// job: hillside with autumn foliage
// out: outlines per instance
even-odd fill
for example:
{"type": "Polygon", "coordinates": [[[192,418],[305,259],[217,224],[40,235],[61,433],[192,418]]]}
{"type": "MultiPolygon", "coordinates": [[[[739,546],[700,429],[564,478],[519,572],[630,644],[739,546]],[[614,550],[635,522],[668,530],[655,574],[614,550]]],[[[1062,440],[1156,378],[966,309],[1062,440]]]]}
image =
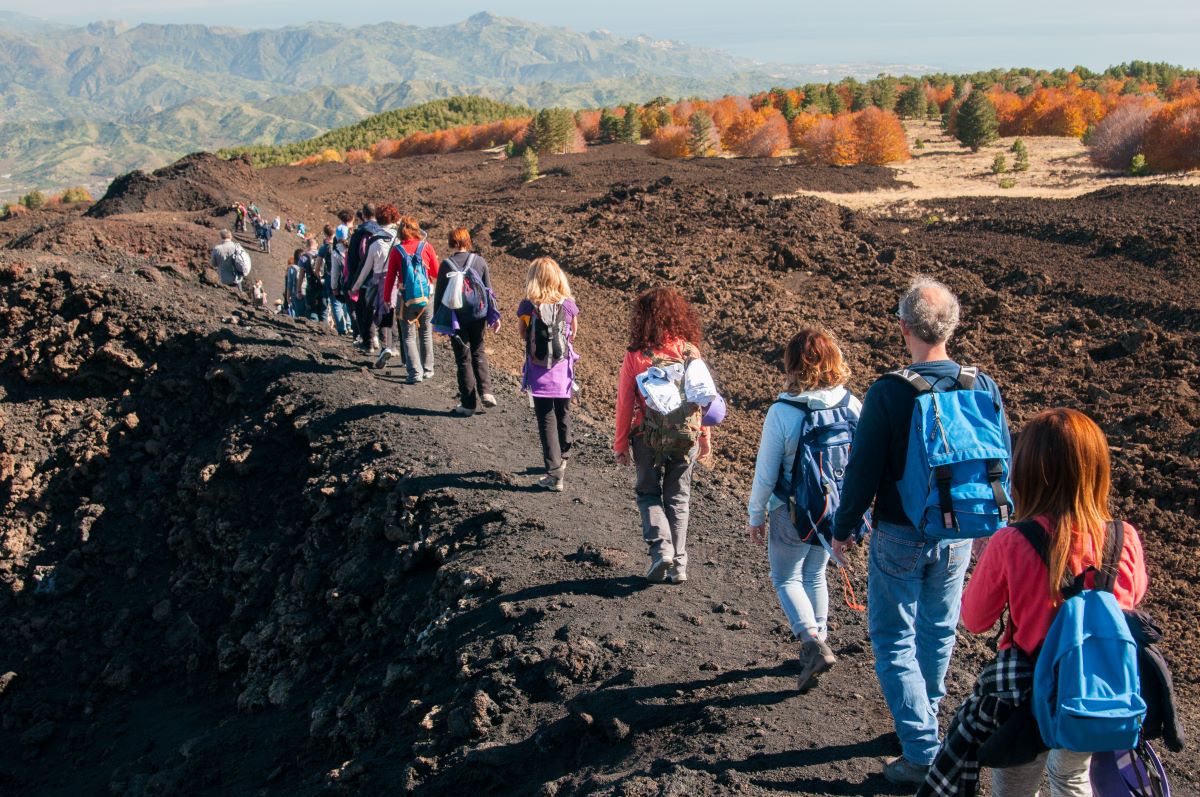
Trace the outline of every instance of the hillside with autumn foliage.
{"type": "Polygon", "coordinates": [[[772,157],[787,155],[801,163],[839,166],[896,164],[912,157],[903,120],[938,120],[949,135],[957,135],[959,110],[974,91],[986,98],[995,118],[985,136],[1044,136],[1082,139],[1089,146],[1093,163],[1102,168],[1135,173],[1188,171],[1200,167],[1200,81],[1195,71],[1169,65],[1134,62],[1096,73],[1079,66],[1070,71],[1007,70],[972,74],[854,80],[774,89],[749,96],[724,96],[713,100],[656,98],[645,103],[576,110],[553,108],[526,111],[476,98],[456,98],[450,103],[475,103],[485,118],[434,129],[429,124],[400,136],[365,134],[387,129],[373,120],[286,148],[259,148],[251,153],[256,162],[309,166],[323,162],[361,162],[502,147],[511,156],[532,147],[538,155],[577,152],[589,144],[644,142],[653,156],[665,159],[712,157],[772,157]],[[304,157],[285,159],[285,152],[304,152],[304,157]],[[353,140],[353,146],[339,148],[335,142],[353,140]]]}

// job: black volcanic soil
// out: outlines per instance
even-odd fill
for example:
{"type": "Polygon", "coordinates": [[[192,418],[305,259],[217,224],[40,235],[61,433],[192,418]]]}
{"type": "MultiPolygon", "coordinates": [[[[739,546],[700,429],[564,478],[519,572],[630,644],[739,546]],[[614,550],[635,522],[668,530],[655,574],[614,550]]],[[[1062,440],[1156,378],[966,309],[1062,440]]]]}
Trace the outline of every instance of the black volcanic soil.
{"type": "MultiPolygon", "coordinates": [[[[876,684],[862,616],[837,605],[830,625],[840,664],[808,695],[794,693],[794,649],[769,584],[764,552],[744,542],[744,499],[762,415],[778,388],[781,342],[800,322],[826,323],[845,340],[859,391],[903,356],[891,319],[896,294],[915,272],[931,272],[961,292],[965,318],[955,351],[997,377],[1016,425],[1044,406],[1074,405],[1098,417],[1113,441],[1117,511],[1143,528],[1152,581],[1147,606],[1164,624],[1189,734],[1197,736],[1196,545],[1200,538],[1200,295],[1196,293],[1197,190],[1113,188],[1071,201],[946,200],[909,218],[867,218],[814,199],[771,200],[800,188],[865,191],[890,184],[887,170],[812,169],[771,161],[658,162],[627,146],[543,160],[544,180],[521,185],[518,164],[466,154],[244,174],[200,158],[114,190],[109,219],[43,211],[0,225],[0,551],[0,789],[5,794],[617,794],[899,794],[880,777],[881,758],[898,752],[876,684]],[[533,421],[510,376],[500,377],[501,407],[469,420],[451,419],[455,388],[444,345],[434,382],[405,387],[398,372],[371,373],[346,342],[309,324],[247,309],[207,274],[207,248],[227,218],[188,196],[250,201],[317,226],[366,197],[418,214],[437,244],[450,227],[465,223],[492,264],[502,304],[514,308],[528,258],[550,253],[568,268],[582,309],[580,442],[565,496],[531,491],[539,458],[533,421]],[[667,281],[685,291],[705,315],[708,355],[733,411],[717,435],[718,465],[698,473],[692,531],[693,580],[683,587],[647,586],[630,474],[610,464],[611,405],[628,300],[636,290],[667,281]]],[[[988,655],[982,640],[963,638],[955,656],[945,720],[988,655]]],[[[254,264],[275,298],[291,241],[282,235],[254,264]]],[[[1195,748],[1166,758],[1178,794],[1196,794],[1195,748]]],[[[491,341],[497,371],[512,373],[521,357],[509,326],[491,341]]]]}

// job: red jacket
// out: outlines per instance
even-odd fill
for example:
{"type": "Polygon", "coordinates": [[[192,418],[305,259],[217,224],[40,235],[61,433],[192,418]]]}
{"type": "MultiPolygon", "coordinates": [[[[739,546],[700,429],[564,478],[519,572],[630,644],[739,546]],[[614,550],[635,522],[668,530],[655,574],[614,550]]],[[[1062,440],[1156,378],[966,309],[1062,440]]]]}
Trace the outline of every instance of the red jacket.
{"type": "MultiPolygon", "coordinates": [[[[1000,618],[1006,605],[1010,612],[1010,620],[998,646],[1001,650],[1015,645],[1028,655],[1034,653],[1044,640],[1057,610],[1052,601],[1046,568],[1035,550],[1016,528],[1007,527],[994,534],[978,562],[963,595],[961,618],[964,626],[973,633],[983,633],[991,629],[1000,618]]],[[[1143,599],[1148,583],[1140,538],[1132,525],[1124,524],[1124,544],[1119,563],[1114,595],[1122,609],[1132,609],[1143,599]]],[[[1073,552],[1068,568],[1071,573],[1078,573],[1096,562],[1097,557],[1089,541],[1085,541],[1086,553],[1073,552]]],[[[1049,534],[1049,518],[1038,516],[1037,520],[1049,534]]]]}
{"type": "MultiPolygon", "coordinates": [[[[393,295],[393,291],[398,289],[395,283],[402,273],[403,261],[399,253],[394,250],[390,251],[385,278],[384,296],[389,297],[393,295]]],[[[436,283],[440,262],[433,246],[426,240],[422,254],[431,287],[436,283]]],[[[399,243],[409,255],[414,255],[421,241],[417,239],[409,239],[399,243]]],[[[397,301],[398,305],[403,303],[397,301]]]]}
{"type": "MultiPolygon", "coordinates": [[[[637,388],[636,377],[648,369],[652,364],[652,360],[641,351],[633,352],[627,351],[620,369],[618,381],[616,404],[616,424],[614,450],[619,454],[629,449],[633,432],[640,426],[645,414],[645,402],[637,388]]],[[[683,360],[685,347],[689,345],[687,341],[680,339],[674,339],[669,341],[655,353],[683,360]]],[[[708,435],[709,429],[705,426],[703,433],[708,435]]]]}

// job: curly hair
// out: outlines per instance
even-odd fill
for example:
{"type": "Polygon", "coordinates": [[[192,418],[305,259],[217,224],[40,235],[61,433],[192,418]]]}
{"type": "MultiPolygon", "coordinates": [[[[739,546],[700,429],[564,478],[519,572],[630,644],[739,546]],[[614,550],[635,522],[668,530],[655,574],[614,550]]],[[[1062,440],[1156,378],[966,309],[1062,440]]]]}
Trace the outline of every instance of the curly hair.
{"type": "Polygon", "coordinates": [[[396,206],[391,204],[384,204],[378,207],[376,218],[380,224],[385,225],[395,224],[400,220],[401,216],[400,212],[396,206]]]}
{"type": "Polygon", "coordinates": [[[632,305],[628,351],[660,350],[669,340],[681,339],[699,347],[701,340],[701,325],[696,311],[680,294],[668,287],[651,288],[637,297],[632,305]]]}
{"type": "Polygon", "coordinates": [[[788,381],[787,390],[792,393],[840,386],[846,383],[850,376],[850,370],[833,335],[827,331],[816,327],[806,327],[797,332],[788,343],[784,352],[784,368],[788,381]]]}

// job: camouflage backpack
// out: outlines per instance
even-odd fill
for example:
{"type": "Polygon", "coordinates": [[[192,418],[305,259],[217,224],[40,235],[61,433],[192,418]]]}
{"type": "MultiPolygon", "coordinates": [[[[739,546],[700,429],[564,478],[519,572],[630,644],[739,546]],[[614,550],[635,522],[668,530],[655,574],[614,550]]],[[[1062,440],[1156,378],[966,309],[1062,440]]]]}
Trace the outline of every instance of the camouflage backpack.
{"type": "Polygon", "coordinates": [[[686,457],[698,441],[702,430],[702,410],[700,406],[686,400],[685,382],[684,375],[692,361],[697,358],[698,352],[690,345],[685,348],[683,360],[656,354],[648,350],[644,354],[651,359],[651,366],[665,369],[672,365],[683,364],[682,374],[676,383],[682,400],[679,407],[667,414],[662,414],[647,406],[639,429],[642,440],[654,453],[656,465],[671,459],[686,457]]]}

